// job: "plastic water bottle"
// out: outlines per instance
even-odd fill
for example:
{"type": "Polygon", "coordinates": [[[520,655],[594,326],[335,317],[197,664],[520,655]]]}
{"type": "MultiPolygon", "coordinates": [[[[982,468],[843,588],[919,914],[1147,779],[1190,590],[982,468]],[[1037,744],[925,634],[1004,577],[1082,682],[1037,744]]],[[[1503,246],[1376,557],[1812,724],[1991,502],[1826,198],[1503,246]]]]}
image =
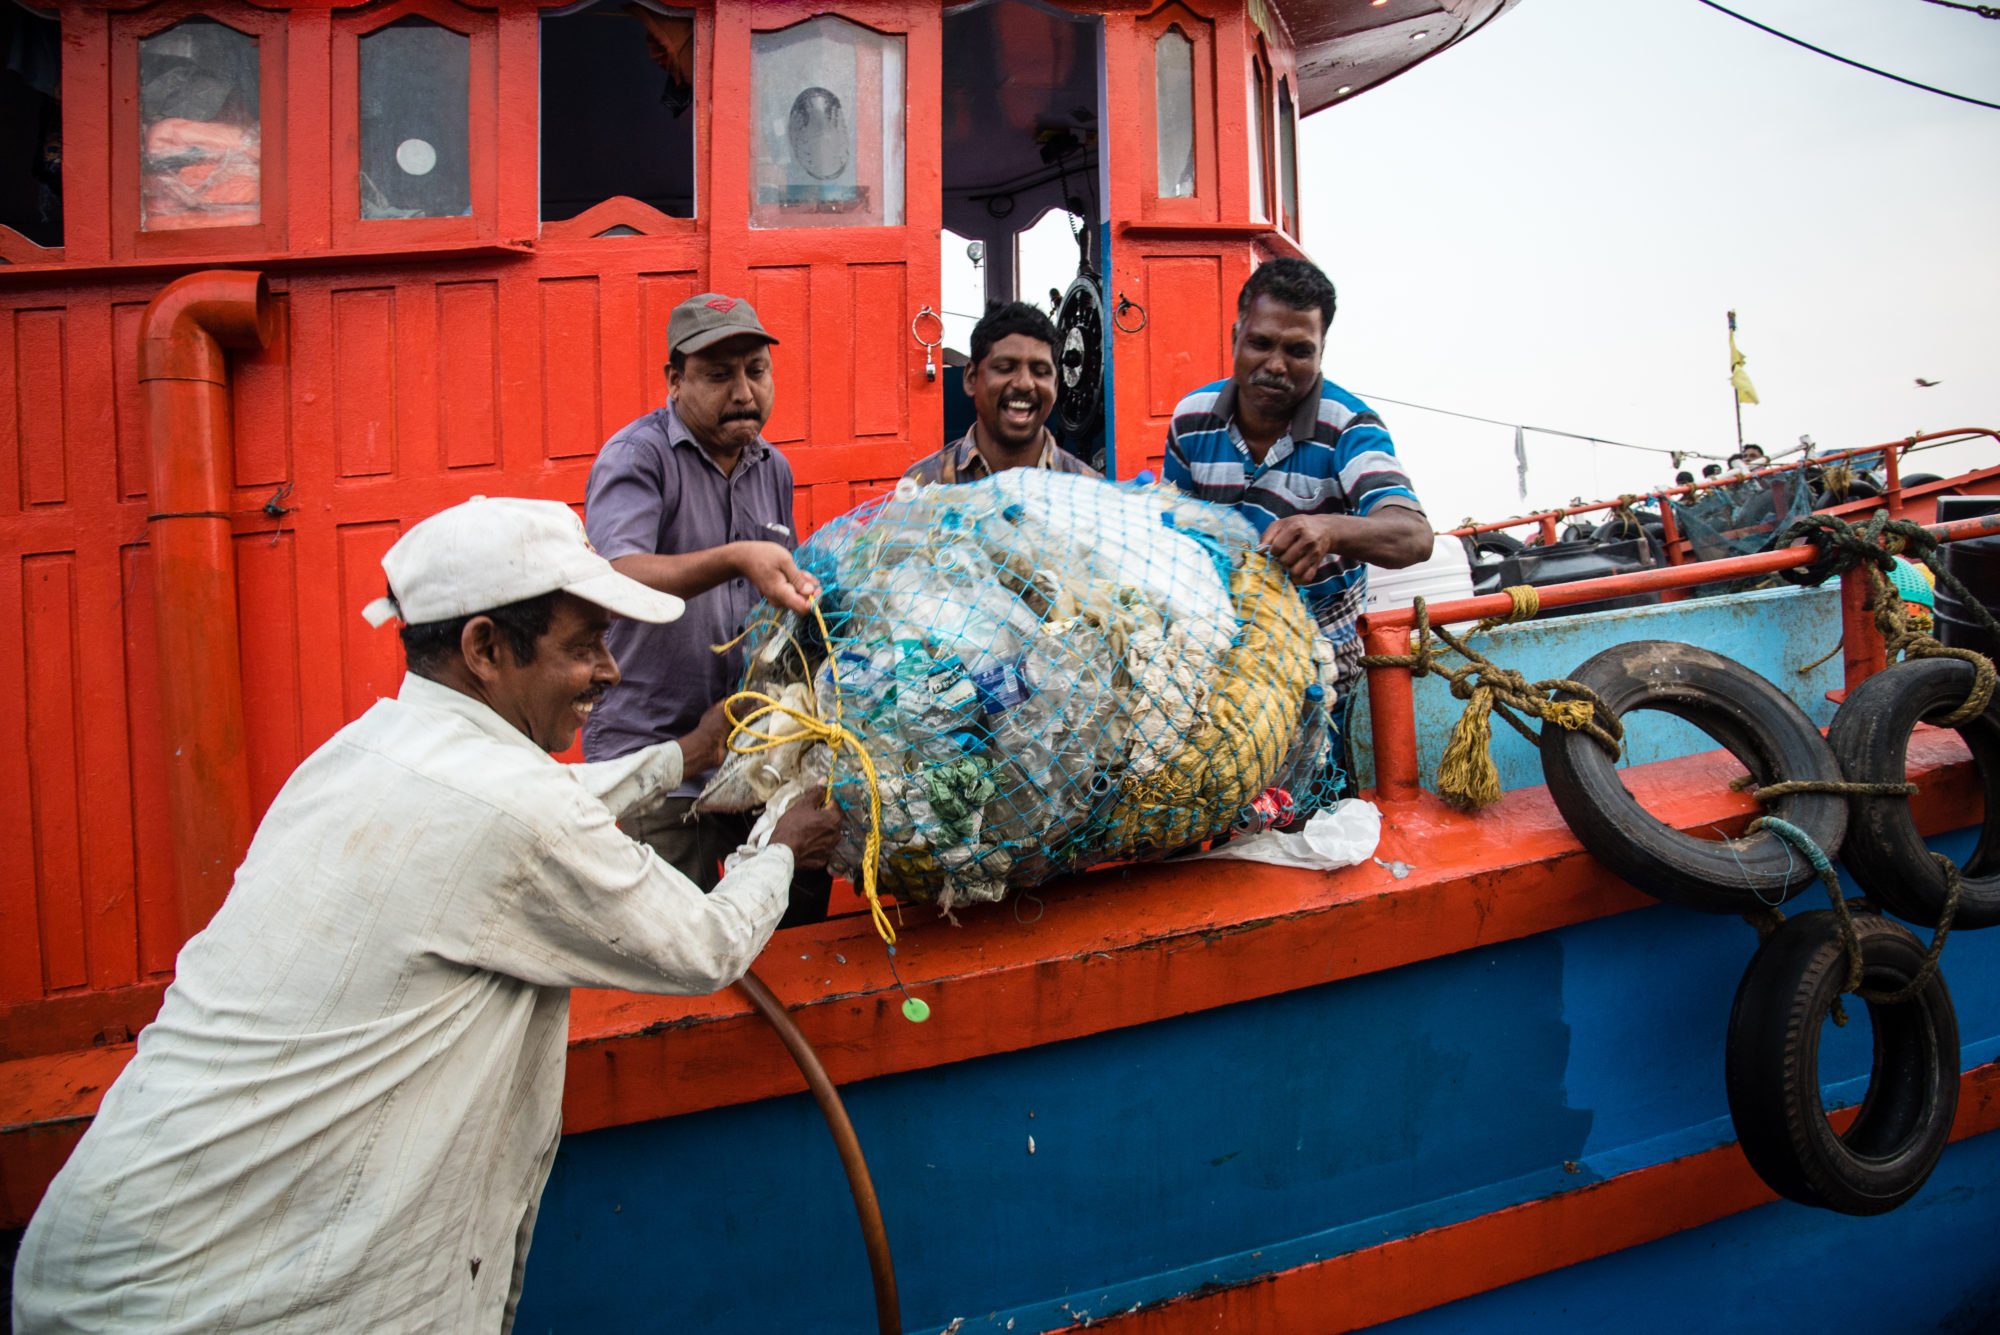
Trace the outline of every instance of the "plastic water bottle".
{"type": "Polygon", "coordinates": [[[1300,809],[1309,806],[1312,786],[1322,772],[1329,739],[1329,721],[1326,692],[1319,684],[1312,684],[1305,689],[1299,731],[1271,786],[1290,792],[1300,809]]]}

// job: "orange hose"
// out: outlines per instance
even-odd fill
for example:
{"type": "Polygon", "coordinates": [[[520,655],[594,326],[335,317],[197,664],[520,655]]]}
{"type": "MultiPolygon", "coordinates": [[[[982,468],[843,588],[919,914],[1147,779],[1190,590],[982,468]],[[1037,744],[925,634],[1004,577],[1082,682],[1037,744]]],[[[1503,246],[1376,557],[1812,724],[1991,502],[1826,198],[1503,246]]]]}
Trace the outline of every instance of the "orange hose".
{"type": "Polygon", "coordinates": [[[761,1016],[772,1026],[804,1076],[812,1094],[826,1120],[848,1178],[869,1259],[880,1335],[899,1335],[901,1327],[897,1289],[885,1223],[861,1146],[838,1092],[811,1045],[767,985],[752,972],[744,975],[737,984],[761,1016]]]}

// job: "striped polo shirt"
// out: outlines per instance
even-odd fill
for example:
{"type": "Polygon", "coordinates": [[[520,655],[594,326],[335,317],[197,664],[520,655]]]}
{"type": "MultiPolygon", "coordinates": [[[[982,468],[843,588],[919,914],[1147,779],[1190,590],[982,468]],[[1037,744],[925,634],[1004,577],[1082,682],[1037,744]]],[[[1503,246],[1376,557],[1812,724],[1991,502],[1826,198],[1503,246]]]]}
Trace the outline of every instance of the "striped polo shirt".
{"type": "MultiPolygon", "coordinates": [[[[1288,432],[1273,443],[1261,464],[1253,459],[1235,423],[1234,381],[1223,379],[1189,394],[1178,404],[1168,430],[1164,477],[1198,499],[1235,506],[1260,534],[1277,519],[1296,514],[1367,514],[1383,504],[1422,509],[1379,416],[1364,402],[1324,379],[1318,396],[1303,400],[1288,432]]],[[[1334,650],[1343,688],[1358,675],[1361,648],[1355,625],[1366,599],[1366,565],[1330,554],[1301,592],[1334,650]]]]}

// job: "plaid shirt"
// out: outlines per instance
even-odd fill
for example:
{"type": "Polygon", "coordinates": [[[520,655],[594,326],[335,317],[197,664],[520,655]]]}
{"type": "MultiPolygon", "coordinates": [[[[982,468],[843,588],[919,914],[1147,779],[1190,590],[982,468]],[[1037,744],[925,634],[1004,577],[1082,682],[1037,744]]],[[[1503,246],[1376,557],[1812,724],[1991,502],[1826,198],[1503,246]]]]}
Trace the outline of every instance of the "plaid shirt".
{"type": "MultiPolygon", "coordinates": [[[[918,460],[907,469],[903,476],[927,485],[971,482],[990,476],[994,471],[975,443],[975,428],[937,452],[918,460]]],[[[1057,444],[1052,434],[1043,428],[1041,452],[1032,466],[1059,472],[1098,478],[1103,476],[1057,444]]]]}

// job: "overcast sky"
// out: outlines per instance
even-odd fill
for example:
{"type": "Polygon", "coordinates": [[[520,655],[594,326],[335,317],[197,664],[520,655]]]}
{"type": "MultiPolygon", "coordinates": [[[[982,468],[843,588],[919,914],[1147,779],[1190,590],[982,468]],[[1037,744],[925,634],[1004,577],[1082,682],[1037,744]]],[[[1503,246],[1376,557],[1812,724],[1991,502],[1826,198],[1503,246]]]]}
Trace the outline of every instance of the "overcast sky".
{"type": "MultiPolygon", "coordinates": [[[[1691,0],[1525,0],[1467,42],[1387,84],[1305,121],[1300,139],[1304,242],[1341,290],[1326,363],[1331,378],[1378,403],[1439,525],[1517,513],[1511,431],[1381,402],[1381,397],[1641,444],[1727,454],[1735,447],[1724,313],[1732,307],[1761,405],[1743,407],[1744,436],[1776,453],[1809,432],[1823,450],[1882,442],[1920,430],[2000,425],[2000,113],[1908,88],[1790,45],[1691,0]]],[[[1732,0],[1731,8],[1839,54],[1964,94],[2000,103],[2000,23],[1915,0],[1732,0]]],[[[1673,468],[1662,458],[1529,434],[1529,502],[1540,505],[1666,483],[1673,468]]],[[[1991,444],[1930,453],[1914,468],[1941,473],[2000,458],[1991,444]]]]}

